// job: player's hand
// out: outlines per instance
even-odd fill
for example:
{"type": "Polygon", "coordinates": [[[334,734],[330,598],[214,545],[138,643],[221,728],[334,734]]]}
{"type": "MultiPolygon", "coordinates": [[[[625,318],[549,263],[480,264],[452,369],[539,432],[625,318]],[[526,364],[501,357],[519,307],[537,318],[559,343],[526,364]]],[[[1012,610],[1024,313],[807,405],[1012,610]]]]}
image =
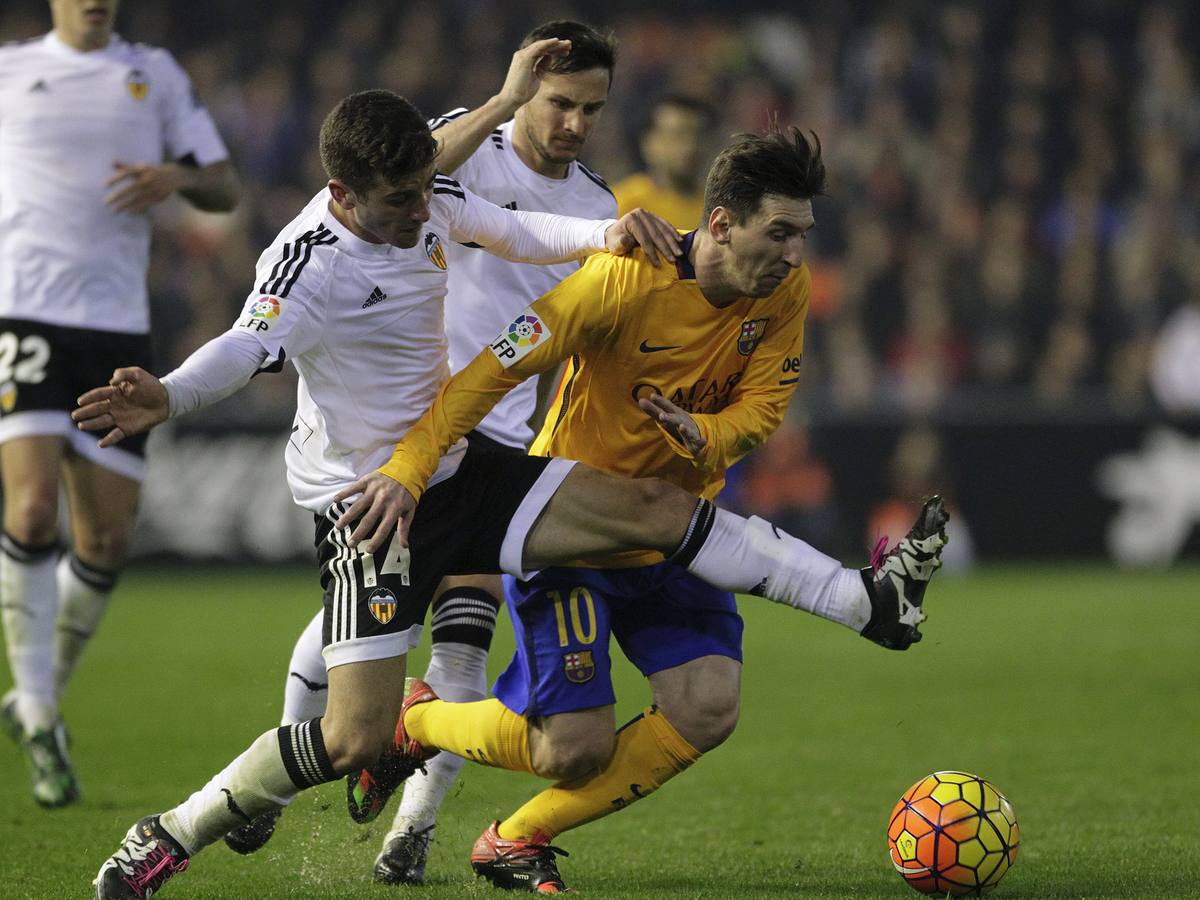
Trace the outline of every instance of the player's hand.
{"type": "Polygon", "coordinates": [[[115,161],[113,174],[104,186],[111,189],[104,202],[116,212],[143,213],[187,185],[188,175],[183,166],[173,163],[159,164],[126,164],[115,161]]]}
{"type": "Polygon", "coordinates": [[[539,89],[541,76],[549,57],[565,57],[571,48],[571,41],[552,38],[535,42],[513,54],[511,63],[499,96],[513,112],[533,98],[539,89]]]}
{"type": "Polygon", "coordinates": [[[607,229],[605,234],[606,249],[614,255],[622,256],[629,253],[638,246],[642,247],[650,263],[657,268],[660,254],[665,260],[673,260],[680,255],[680,234],[670,223],[655,214],[639,208],[632,210],[607,229]]]}
{"type": "Polygon", "coordinates": [[[89,390],[77,399],[78,408],[70,414],[81,431],[106,431],[97,444],[101,447],[111,446],[126,438],[146,431],[168,418],[169,406],[167,391],[159,379],[138,367],[116,369],[108,385],[89,390]]]}
{"type": "Polygon", "coordinates": [[[649,397],[639,398],[638,403],[641,409],[651,417],[694,456],[698,456],[706,446],[706,442],[692,416],[684,410],[660,394],[654,394],[649,397]]]}
{"type": "Polygon", "coordinates": [[[400,482],[376,470],[336,494],[334,501],[340,502],[358,494],[360,495],[334,524],[341,530],[357,520],[357,524],[348,540],[350,545],[357,548],[361,541],[363,551],[374,554],[381,548],[394,527],[398,529],[398,539],[402,547],[408,547],[408,534],[417,504],[411,493],[400,482]]]}

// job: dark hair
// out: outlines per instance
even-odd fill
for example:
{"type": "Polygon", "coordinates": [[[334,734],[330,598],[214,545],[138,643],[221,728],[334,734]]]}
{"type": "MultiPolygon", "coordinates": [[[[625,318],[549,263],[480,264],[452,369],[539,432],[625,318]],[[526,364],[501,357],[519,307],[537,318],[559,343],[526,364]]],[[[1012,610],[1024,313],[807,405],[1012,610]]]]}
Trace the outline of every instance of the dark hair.
{"type": "Polygon", "coordinates": [[[728,209],[736,222],[742,223],[757,212],[763,197],[767,195],[809,199],[825,191],[825,172],[819,139],[812,131],[812,144],[796,126],[783,129],[773,123],[765,134],[740,134],[719,154],[709,171],[705,187],[705,221],[718,206],[728,209]]]}
{"type": "Polygon", "coordinates": [[[437,144],[424,117],[410,101],[392,92],[384,90],[369,90],[349,95],[339,102],[324,120],[320,132],[319,147],[321,162],[330,178],[337,178],[357,193],[368,191],[380,180],[393,185],[429,166],[437,154],[437,144]]]}
{"type": "Polygon", "coordinates": [[[552,38],[571,41],[571,49],[565,57],[549,57],[544,71],[556,74],[566,74],[598,68],[607,69],[611,83],[617,55],[616,39],[612,32],[606,29],[602,31],[582,23],[571,21],[551,21],[534,28],[523,39],[519,47],[524,48],[537,41],[552,38]]]}
{"type": "Polygon", "coordinates": [[[711,104],[698,98],[678,93],[672,93],[663,96],[654,102],[644,123],[643,133],[653,127],[659,110],[670,107],[680,109],[693,114],[702,119],[705,127],[712,127],[717,122],[715,110],[711,104]]]}

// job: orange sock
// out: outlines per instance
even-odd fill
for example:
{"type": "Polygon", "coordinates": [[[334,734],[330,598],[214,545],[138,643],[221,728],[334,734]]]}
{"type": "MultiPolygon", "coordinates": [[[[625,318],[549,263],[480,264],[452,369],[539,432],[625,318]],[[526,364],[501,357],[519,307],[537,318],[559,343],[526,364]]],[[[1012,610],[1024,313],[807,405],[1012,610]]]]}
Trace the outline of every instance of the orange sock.
{"type": "Polygon", "coordinates": [[[458,703],[437,700],[413,705],[405,715],[404,724],[408,735],[426,746],[439,748],[485,765],[533,774],[528,739],[528,725],[526,719],[503,706],[501,702],[493,698],[476,702],[458,703]]]}
{"type": "Polygon", "coordinates": [[[603,771],[571,781],[559,783],[539,793],[499,826],[499,835],[505,839],[547,839],[618,810],[650,794],[668,780],[691,766],[702,754],[681,736],[657,708],[651,706],[639,717],[618,731],[614,756],[603,771]]]}

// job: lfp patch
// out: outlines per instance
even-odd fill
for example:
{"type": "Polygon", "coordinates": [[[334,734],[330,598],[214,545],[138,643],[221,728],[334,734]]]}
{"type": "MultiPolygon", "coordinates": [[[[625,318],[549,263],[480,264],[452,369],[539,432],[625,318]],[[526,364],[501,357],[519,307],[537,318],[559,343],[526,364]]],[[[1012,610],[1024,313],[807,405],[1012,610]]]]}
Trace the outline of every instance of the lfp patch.
{"type": "Polygon", "coordinates": [[[430,232],[425,235],[424,242],[424,248],[428,257],[440,270],[447,270],[447,263],[444,251],[439,237],[434,232],[430,232]]]}
{"type": "Polygon", "coordinates": [[[586,683],[594,677],[596,671],[591,650],[568,653],[563,655],[564,663],[564,674],[568,681],[578,684],[586,683]]]}
{"type": "Polygon", "coordinates": [[[381,588],[373,592],[368,599],[368,608],[372,616],[381,624],[386,625],[394,618],[398,607],[398,602],[396,597],[389,589],[381,588]]]}
{"type": "Polygon", "coordinates": [[[260,296],[252,305],[249,310],[250,316],[255,319],[264,319],[269,320],[277,318],[282,310],[282,300],[273,296],[260,296]]]}
{"type": "Polygon", "coordinates": [[[765,335],[768,319],[747,320],[742,323],[738,337],[737,348],[740,355],[747,356],[751,355],[765,335]]]}
{"type": "Polygon", "coordinates": [[[549,328],[529,307],[517,316],[491,344],[490,348],[504,368],[508,368],[529,353],[542,341],[552,336],[549,328]]]}
{"type": "Polygon", "coordinates": [[[148,94],[149,88],[149,83],[145,73],[138,69],[132,69],[127,77],[126,82],[127,90],[133,98],[138,101],[144,101],[148,94]]]}

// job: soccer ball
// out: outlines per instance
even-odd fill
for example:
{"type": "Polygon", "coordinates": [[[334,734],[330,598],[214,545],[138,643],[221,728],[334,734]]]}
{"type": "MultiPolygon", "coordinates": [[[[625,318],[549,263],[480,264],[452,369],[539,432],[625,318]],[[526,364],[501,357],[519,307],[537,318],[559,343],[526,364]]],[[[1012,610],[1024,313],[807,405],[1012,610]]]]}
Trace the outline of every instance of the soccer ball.
{"type": "Polygon", "coordinates": [[[993,889],[1016,860],[1020,844],[1020,831],[1012,805],[992,784],[975,775],[954,771],[941,771],[923,778],[906,791],[894,808],[889,821],[888,838],[889,855],[893,866],[913,888],[925,894],[943,896],[980,896],[993,889]]]}

